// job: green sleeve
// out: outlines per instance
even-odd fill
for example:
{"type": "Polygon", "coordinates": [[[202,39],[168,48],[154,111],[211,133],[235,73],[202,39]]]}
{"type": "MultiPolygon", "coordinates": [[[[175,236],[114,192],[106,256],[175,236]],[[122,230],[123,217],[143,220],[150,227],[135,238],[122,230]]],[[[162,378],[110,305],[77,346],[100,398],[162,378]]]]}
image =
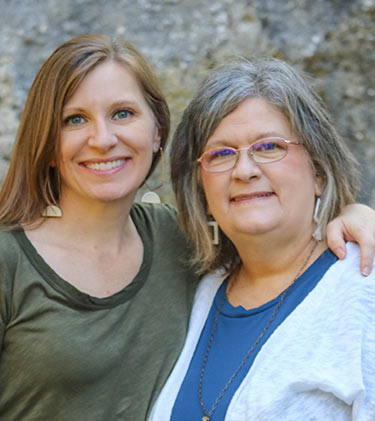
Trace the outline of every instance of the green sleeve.
{"type": "Polygon", "coordinates": [[[4,233],[0,233],[0,342],[0,356],[2,351],[6,326],[9,320],[10,303],[12,279],[12,266],[14,266],[15,258],[12,251],[14,247],[13,239],[10,233],[4,233]]]}

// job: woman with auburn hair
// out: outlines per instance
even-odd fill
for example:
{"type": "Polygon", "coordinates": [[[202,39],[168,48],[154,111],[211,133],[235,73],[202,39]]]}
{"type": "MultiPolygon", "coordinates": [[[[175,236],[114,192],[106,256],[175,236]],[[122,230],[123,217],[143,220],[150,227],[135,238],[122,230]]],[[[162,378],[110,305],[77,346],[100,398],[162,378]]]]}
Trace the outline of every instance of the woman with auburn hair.
{"type": "Polygon", "coordinates": [[[59,47],[44,64],[31,87],[22,117],[9,170],[0,194],[0,312],[0,419],[98,420],[143,419],[170,371],[183,345],[195,286],[196,275],[181,259],[188,254],[187,244],[176,223],[176,211],[168,205],[133,204],[136,192],[155,168],[167,140],[170,122],[169,109],[155,77],[144,58],[127,42],[102,35],[86,35],[71,40],[59,47]]]}
{"type": "Polygon", "coordinates": [[[358,174],[355,159],[339,135],[324,105],[301,76],[287,63],[275,59],[252,61],[243,59],[217,68],[206,80],[188,106],[176,131],[171,150],[172,181],[177,200],[180,220],[195,249],[194,263],[199,264],[202,273],[213,272],[204,277],[197,290],[184,349],[149,418],[156,421],[275,420],[350,420],[373,421],[375,413],[375,267],[366,279],[358,271],[359,248],[350,242],[346,258],[340,262],[327,246],[326,235],[327,222],[339,214],[346,205],[353,203],[358,186],[358,174]],[[213,243],[210,230],[216,230],[213,243]]]}
{"type": "MultiPolygon", "coordinates": [[[[169,129],[169,111],[156,79],[142,56],[128,43],[102,35],[85,35],[62,44],[45,62],[32,85],[22,117],[9,170],[0,194],[0,328],[1,341],[0,362],[0,419],[104,420],[124,419],[143,420],[171,370],[183,345],[197,277],[192,268],[184,263],[189,254],[189,247],[178,227],[175,210],[171,206],[132,203],[137,191],[154,169],[167,140],[169,129]]],[[[333,231],[340,231],[340,224],[351,224],[351,230],[357,233],[367,210],[360,207],[333,223],[333,231]]],[[[343,243],[341,235],[333,235],[333,242],[343,243]]],[[[364,253],[367,259],[373,250],[364,253]]],[[[360,237],[368,242],[366,233],[360,237]]]]}

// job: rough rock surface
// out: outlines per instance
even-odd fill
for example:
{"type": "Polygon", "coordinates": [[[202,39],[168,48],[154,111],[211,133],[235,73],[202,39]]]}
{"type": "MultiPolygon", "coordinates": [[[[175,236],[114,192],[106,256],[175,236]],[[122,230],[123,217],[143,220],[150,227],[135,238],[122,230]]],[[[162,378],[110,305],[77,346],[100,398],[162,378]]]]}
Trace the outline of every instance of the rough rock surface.
{"type": "MultiPolygon", "coordinates": [[[[353,150],[361,164],[362,186],[359,201],[375,206],[375,0],[214,0],[206,2],[195,0],[65,0],[0,0],[0,181],[5,173],[20,115],[28,89],[39,67],[57,45],[74,36],[90,32],[101,32],[125,37],[144,53],[157,72],[170,104],[175,125],[196,86],[211,67],[231,56],[273,56],[286,59],[312,75],[315,81],[315,86],[326,102],[349,146],[353,150]]],[[[167,182],[160,191],[165,201],[171,200],[170,186],[167,182]]]]}

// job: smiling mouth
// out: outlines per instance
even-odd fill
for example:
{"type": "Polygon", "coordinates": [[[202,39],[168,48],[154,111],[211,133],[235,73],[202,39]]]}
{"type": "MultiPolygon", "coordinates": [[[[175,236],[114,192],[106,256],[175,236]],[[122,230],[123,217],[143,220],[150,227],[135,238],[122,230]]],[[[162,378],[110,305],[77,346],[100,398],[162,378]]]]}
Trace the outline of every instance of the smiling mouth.
{"type": "Polygon", "coordinates": [[[105,171],[103,170],[108,170],[119,167],[125,163],[127,161],[124,159],[118,159],[120,160],[108,161],[109,162],[91,163],[87,162],[83,163],[84,166],[90,169],[95,170],[100,170],[105,171]]]}
{"type": "Polygon", "coordinates": [[[265,197],[269,197],[274,195],[274,193],[259,193],[261,194],[256,194],[246,195],[235,197],[231,199],[232,201],[237,202],[258,198],[265,197]]]}

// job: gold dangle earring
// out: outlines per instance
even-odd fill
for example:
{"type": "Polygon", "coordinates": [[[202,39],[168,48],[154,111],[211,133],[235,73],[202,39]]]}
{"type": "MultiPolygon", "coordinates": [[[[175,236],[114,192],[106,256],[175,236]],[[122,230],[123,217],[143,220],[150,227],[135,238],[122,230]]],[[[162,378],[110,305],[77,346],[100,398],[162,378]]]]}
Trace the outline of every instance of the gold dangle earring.
{"type": "Polygon", "coordinates": [[[161,201],[160,196],[154,191],[158,189],[163,186],[164,180],[164,173],[165,169],[164,164],[164,158],[163,149],[161,146],[159,149],[161,156],[161,169],[160,184],[152,189],[148,184],[146,180],[145,183],[144,183],[148,189],[148,191],[147,191],[142,195],[141,200],[142,203],[153,203],[157,204],[162,202],[161,201]]]}

